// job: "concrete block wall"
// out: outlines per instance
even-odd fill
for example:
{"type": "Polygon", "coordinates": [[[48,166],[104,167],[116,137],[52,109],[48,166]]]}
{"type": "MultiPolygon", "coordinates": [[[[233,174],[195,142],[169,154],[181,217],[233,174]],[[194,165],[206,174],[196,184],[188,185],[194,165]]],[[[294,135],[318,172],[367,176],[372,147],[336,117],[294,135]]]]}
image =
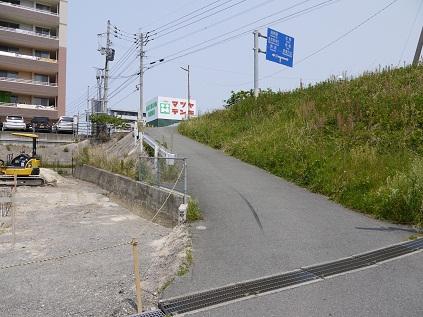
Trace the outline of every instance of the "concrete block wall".
{"type": "MultiPolygon", "coordinates": [[[[75,168],[74,173],[74,177],[97,185],[103,189],[111,193],[124,202],[129,204],[132,209],[142,209],[149,216],[154,215],[169,195],[170,191],[156,187],[140,182],[135,181],[127,177],[90,166],[84,165],[75,168]]],[[[163,215],[175,225],[178,223],[178,208],[184,202],[184,198],[182,194],[173,192],[170,196],[160,214],[163,215]]]]}

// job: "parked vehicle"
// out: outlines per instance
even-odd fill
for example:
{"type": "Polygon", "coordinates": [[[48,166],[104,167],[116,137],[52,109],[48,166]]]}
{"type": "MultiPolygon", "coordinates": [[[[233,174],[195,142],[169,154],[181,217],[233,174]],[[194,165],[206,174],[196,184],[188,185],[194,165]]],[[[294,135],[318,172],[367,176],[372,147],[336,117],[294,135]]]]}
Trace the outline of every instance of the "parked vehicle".
{"type": "Polygon", "coordinates": [[[28,129],[35,132],[43,131],[46,132],[51,132],[52,130],[52,128],[48,118],[46,117],[35,117],[30,121],[32,122],[28,125],[28,129]]]}
{"type": "Polygon", "coordinates": [[[71,117],[61,116],[57,122],[52,126],[52,131],[56,133],[73,133],[74,129],[76,128],[74,125],[74,121],[73,117],[71,117]]]}
{"type": "Polygon", "coordinates": [[[7,116],[5,122],[3,122],[2,130],[4,131],[7,130],[26,130],[27,127],[23,117],[21,116],[7,116]]]}

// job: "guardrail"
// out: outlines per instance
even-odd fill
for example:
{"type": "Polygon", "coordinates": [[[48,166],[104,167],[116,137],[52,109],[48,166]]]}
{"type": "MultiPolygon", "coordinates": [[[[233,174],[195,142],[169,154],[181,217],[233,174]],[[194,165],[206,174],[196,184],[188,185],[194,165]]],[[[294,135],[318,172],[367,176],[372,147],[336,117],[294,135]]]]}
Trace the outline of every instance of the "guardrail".
{"type": "Polygon", "coordinates": [[[159,157],[170,158],[176,158],[176,154],[174,154],[169,151],[150,136],[149,135],[144,133],[143,137],[143,141],[146,143],[155,150],[155,157],[159,157]]]}
{"type": "Polygon", "coordinates": [[[57,60],[52,59],[28,55],[18,53],[14,53],[2,51],[0,49],[0,55],[20,58],[33,60],[35,61],[39,61],[53,63],[57,63],[57,60]]]}
{"type": "Polygon", "coordinates": [[[31,7],[24,6],[7,2],[0,1],[1,6],[2,5],[5,5],[13,7],[17,7],[18,8],[36,12],[46,14],[55,16],[59,16],[59,14],[55,12],[44,10],[39,9],[31,7]]]}
{"type": "Polygon", "coordinates": [[[46,34],[38,33],[34,31],[25,30],[21,29],[10,28],[8,27],[0,26],[0,30],[10,31],[11,32],[24,34],[34,36],[46,38],[56,40],[59,38],[56,36],[48,35],[46,34]]]}
{"type": "Polygon", "coordinates": [[[40,81],[29,80],[17,78],[4,77],[0,77],[0,81],[4,81],[20,83],[27,84],[37,85],[44,86],[56,87],[58,86],[57,83],[42,82],[40,81]]]}

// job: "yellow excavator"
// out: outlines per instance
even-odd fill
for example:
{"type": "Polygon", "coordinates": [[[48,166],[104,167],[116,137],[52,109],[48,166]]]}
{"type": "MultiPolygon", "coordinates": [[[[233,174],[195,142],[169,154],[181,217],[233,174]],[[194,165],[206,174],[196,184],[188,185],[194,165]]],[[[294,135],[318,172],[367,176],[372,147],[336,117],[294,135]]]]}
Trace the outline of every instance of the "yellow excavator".
{"type": "Polygon", "coordinates": [[[38,135],[27,133],[12,133],[12,135],[32,139],[32,154],[22,153],[14,157],[13,154],[8,154],[6,162],[0,159],[0,183],[9,183],[14,180],[14,176],[17,175],[17,186],[39,186],[44,184],[44,180],[39,176],[41,163],[40,159],[37,155],[37,143],[38,135]]]}

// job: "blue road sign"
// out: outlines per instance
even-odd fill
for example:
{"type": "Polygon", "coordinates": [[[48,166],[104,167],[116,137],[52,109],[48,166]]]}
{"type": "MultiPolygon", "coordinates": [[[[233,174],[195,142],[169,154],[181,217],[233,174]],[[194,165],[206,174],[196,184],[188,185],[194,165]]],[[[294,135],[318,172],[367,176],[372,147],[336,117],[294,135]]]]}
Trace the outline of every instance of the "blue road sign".
{"type": "Polygon", "coordinates": [[[267,40],[266,59],[269,61],[275,62],[289,67],[293,67],[294,45],[294,38],[274,30],[269,28],[267,36],[267,40]]]}

